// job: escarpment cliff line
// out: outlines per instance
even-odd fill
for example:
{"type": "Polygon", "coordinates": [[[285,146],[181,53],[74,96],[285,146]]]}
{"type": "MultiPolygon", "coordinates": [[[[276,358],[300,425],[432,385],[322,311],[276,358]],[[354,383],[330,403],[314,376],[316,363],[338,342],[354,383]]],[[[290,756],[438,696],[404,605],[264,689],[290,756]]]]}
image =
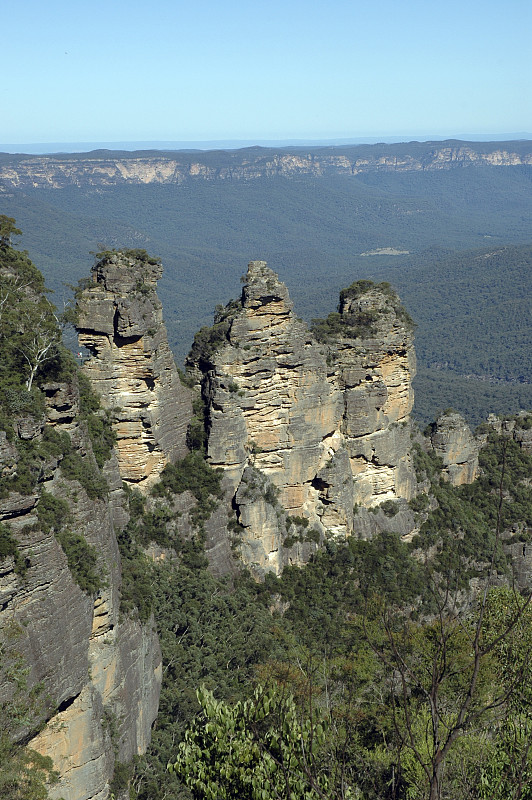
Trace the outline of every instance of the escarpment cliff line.
{"type": "Polygon", "coordinates": [[[190,391],[182,385],[170,350],[162,317],[162,306],[156,294],[157,281],[163,272],[160,262],[151,258],[143,251],[104,252],[92,270],[92,280],[79,295],[77,304],[78,316],[77,324],[79,343],[90,352],[90,358],[85,363],[83,369],[108,409],[113,409],[113,424],[117,439],[119,470],[124,481],[145,491],[157,480],[166,463],[174,461],[187,453],[186,432],[191,413],[190,391]]]}
{"type": "Polygon", "coordinates": [[[410,413],[413,402],[411,381],[416,369],[411,324],[390,287],[361,281],[344,291],[339,309],[312,332],[294,313],[287,289],[264,261],[250,262],[241,298],[218,310],[213,328],[198,333],[188,363],[200,384],[208,415],[207,458],[213,466],[224,468],[240,530],[242,559],[256,569],[280,571],[286,563],[303,563],[324,538],[356,535],[355,504],[370,507],[390,499],[410,499],[416,488],[410,452],[410,413]]]}
{"type": "Polygon", "coordinates": [[[123,153],[100,151],[74,156],[60,155],[37,156],[4,154],[0,166],[0,182],[6,188],[59,189],[71,186],[96,186],[164,184],[182,184],[188,181],[248,181],[276,176],[293,177],[304,175],[318,176],[335,174],[347,176],[375,172],[439,171],[471,166],[511,167],[532,164],[532,149],[527,141],[499,142],[486,144],[451,140],[444,142],[325,147],[278,149],[257,147],[231,151],[216,151],[216,163],[209,153],[203,154],[174,151],[123,153]]]}

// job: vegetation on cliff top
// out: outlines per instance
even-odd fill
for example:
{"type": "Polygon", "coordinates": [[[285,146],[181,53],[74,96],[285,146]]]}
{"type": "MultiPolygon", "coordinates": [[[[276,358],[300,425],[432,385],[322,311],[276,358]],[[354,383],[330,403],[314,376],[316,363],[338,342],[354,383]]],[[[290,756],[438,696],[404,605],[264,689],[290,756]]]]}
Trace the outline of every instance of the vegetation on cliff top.
{"type": "Polygon", "coordinates": [[[240,300],[232,300],[226,306],[218,305],[216,307],[214,317],[214,322],[212,326],[203,326],[195,335],[192,347],[187,357],[187,364],[191,366],[202,362],[209,363],[216,352],[227,340],[233,318],[242,307],[240,300]]]}
{"type": "Polygon", "coordinates": [[[348,287],[341,290],[338,311],[330,313],[325,319],[312,319],[311,330],[317,342],[328,343],[333,337],[343,337],[351,339],[365,339],[378,335],[379,323],[385,315],[393,314],[409,330],[413,330],[414,322],[400,301],[397,295],[388,282],[375,283],[369,280],[359,280],[354,282],[348,287]],[[384,298],[384,305],[373,303],[372,307],[355,310],[346,310],[346,304],[350,301],[359,299],[365,295],[384,298]]]}
{"type": "Polygon", "coordinates": [[[142,264],[154,266],[161,264],[161,259],[150,255],[145,249],[139,248],[121,248],[119,249],[105,249],[94,253],[94,255],[96,262],[108,263],[111,260],[118,255],[120,255],[133,260],[142,264]]]}

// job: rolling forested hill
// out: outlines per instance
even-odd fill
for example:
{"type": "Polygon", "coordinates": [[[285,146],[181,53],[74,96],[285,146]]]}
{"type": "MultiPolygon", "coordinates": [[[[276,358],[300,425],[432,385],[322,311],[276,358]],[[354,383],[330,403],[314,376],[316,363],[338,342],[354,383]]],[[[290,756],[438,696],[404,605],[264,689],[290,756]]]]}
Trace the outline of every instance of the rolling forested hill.
{"type": "MultiPolygon", "coordinates": [[[[337,172],[274,174],[264,171],[245,179],[187,179],[177,183],[95,182],[94,174],[57,188],[4,181],[0,195],[0,212],[15,217],[24,234],[22,242],[54,291],[59,307],[70,292],[63,286],[87,274],[92,260],[89,251],[118,246],[141,247],[162,258],[166,270],[161,287],[170,342],[179,361],[184,357],[199,326],[211,322],[213,308],[238,294],[240,276],[251,259],[265,259],[288,286],[298,312],[307,319],[324,316],[334,309],[339,289],[359,278],[387,279],[396,286],[418,326],[417,412],[422,420],[432,419],[439,408],[454,406],[476,424],[490,411],[511,412],[532,405],[526,296],[529,292],[532,226],[532,166],[522,163],[512,166],[491,166],[484,161],[441,169],[424,168],[428,145],[411,144],[380,146],[387,159],[416,159],[417,169],[374,169],[356,174],[337,172]]],[[[206,170],[220,170],[261,157],[260,147],[249,152],[200,154],[206,170]]],[[[369,148],[322,148],[314,158],[354,156],[368,158],[381,154],[369,148]]],[[[490,144],[473,145],[479,159],[490,153],[490,144]]],[[[11,159],[16,168],[22,157],[2,156],[2,168],[11,159]]],[[[178,154],[189,163],[199,154],[178,154]]],[[[140,154],[121,154],[126,161],[140,154]]]]}

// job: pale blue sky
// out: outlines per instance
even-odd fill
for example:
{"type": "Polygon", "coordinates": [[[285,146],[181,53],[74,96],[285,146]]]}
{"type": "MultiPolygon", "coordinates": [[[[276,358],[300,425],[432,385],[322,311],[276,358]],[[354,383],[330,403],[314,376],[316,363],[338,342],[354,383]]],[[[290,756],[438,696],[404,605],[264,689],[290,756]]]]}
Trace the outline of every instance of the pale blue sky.
{"type": "Polygon", "coordinates": [[[358,1],[326,0],[226,0],[197,2],[90,0],[4,0],[2,15],[0,143],[125,141],[311,139],[397,135],[408,138],[429,134],[532,132],[532,3],[528,0],[402,0],[358,1]]]}

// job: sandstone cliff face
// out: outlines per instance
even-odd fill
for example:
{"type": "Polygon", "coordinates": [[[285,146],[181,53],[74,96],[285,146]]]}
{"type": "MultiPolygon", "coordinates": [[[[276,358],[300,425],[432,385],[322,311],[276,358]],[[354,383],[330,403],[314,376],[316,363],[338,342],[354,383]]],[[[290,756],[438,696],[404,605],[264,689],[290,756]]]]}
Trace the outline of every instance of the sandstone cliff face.
{"type": "MultiPolygon", "coordinates": [[[[67,479],[61,470],[62,455],[51,455],[43,466],[34,492],[28,496],[12,492],[0,501],[0,521],[9,525],[28,568],[24,576],[17,574],[12,556],[0,561],[0,633],[17,628],[16,647],[30,671],[30,684],[43,682],[46,701],[40,713],[47,726],[30,743],[33,748],[52,757],[61,779],[50,795],[68,800],[108,800],[116,750],[118,759],[126,761],[145,750],[149,742],[151,725],[157,713],[162,661],[157,637],[151,627],[119,615],[120,561],[114,526],[122,490],[115,457],[105,467],[111,479],[111,497],[90,498],[78,480],[67,479]],[[81,590],[74,579],[63,550],[52,530],[39,521],[39,504],[43,502],[43,492],[68,505],[68,529],[81,534],[98,555],[97,569],[103,580],[100,590],[92,596],[81,590]],[[109,720],[115,720],[116,734],[111,738],[109,720]]],[[[56,383],[45,386],[47,409],[42,421],[34,423],[30,436],[28,424],[22,425],[27,441],[40,442],[49,430],[68,435],[77,455],[94,469],[95,463],[85,423],[79,419],[79,397],[75,383],[56,383]]],[[[19,470],[15,447],[4,441],[0,454],[2,474],[19,470]]]]}
{"type": "Polygon", "coordinates": [[[145,491],[157,480],[166,463],[174,461],[186,453],[186,431],[191,412],[190,393],[181,383],[168,344],[165,326],[162,320],[162,307],[155,290],[158,278],[163,274],[159,263],[136,251],[106,254],[93,268],[93,284],[83,291],[78,300],[78,333],[80,345],[86,347],[91,355],[84,365],[85,372],[109,409],[113,409],[120,474],[124,481],[145,491]]]}
{"type": "Polygon", "coordinates": [[[452,412],[442,414],[434,424],[430,437],[432,446],[437,455],[441,457],[444,465],[443,476],[456,486],[472,483],[478,475],[478,458],[480,447],[480,442],[472,434],[464,418],[458,413],[452,412]]]}
{"type": "Polygon", "coordinates": [[[378,322],[371,337],[350,339],[335,331],[327,342],[317,342],[304,322],[295,317],[287,290],[264,262],[250,262],[241,300],[220,311],[211,333],[198,337],[190,361],[200,381],[209,416],[208,458],[212,465],[224,468],[240,528],[242,560],[260,570],[280,571],[286,563],[304,561],[324,536],[346,537],[354,533],[353,504],[374,505],[388,499],[412,496],[414,480],[409,453],[409,415],[413,399],[411,384],[414,367],[412,336],[386,297],[377,288],[363,293],[360,298],[346,300],[337,317],[352,319],[355,303],[372,311],[378,322]],[[222,341],[218,349],[204,345],[207,335],[222,341]]]}
{"type": "Polygon", "coordinates": [[[511,142],[492,145],[488,151],[472,143],[454,141],[421,145],[415,142],[409,153],[406,145],[400,146],[400,154],[394,151],[394,145],[354,146],[336,148],[341,152],[331,153],[329,148],[315,148],[309,152],[289,152],[267,148],[221,153],[216,167],[209,158],[182,153],[114,155],[98,152],[91,153],[82,158],[67,156],[16,156],[5,158],[0,167],[0,181],[5,187],[58,189],[68,186],[108,186],[124,184],[181,184],[187,181],[254,180],[263,177],[337,174],[350,175],[378,171],[410,171],[445,170],[476,165],[506,167],[532,164],[532,153],[528,142],[511,142]]]}

